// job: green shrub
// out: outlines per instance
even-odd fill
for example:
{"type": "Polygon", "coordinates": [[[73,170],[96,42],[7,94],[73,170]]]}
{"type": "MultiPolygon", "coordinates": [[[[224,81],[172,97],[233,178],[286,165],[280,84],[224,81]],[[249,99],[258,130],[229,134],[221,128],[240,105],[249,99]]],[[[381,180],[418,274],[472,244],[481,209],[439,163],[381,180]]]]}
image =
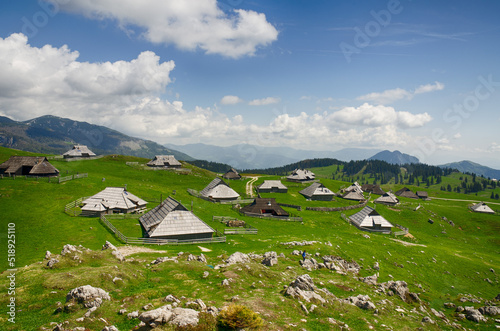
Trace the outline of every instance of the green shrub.
{"type": "Polygon", "coordinates": [[[259,329],[263,326],[263,322],[259,315],[248,308],[242,305],[236,304],[231,304],[225,308],[221,311],[218,317],[218,326],[223,329],[236,330],[245,328],[252,329],[259,329]]]}

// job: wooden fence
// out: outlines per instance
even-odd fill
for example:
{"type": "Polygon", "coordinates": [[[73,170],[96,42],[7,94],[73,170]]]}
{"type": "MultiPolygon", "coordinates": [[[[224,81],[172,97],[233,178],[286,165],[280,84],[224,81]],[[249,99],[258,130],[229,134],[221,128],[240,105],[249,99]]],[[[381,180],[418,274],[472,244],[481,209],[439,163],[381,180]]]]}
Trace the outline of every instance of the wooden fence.
{"type": "Polygon", "coordinates": [[[71,176],[58,177],[58,183],[60,183],[71,180],[81,178],[86,178],[88,177],[88,173],[81,173],[83,174],[79,174],[69,175],[71,176]]]}
{"type": "Polygon", "coordinates": [[[64,208],[65,213],[71,216],[77,216],[81,213],[79,211],[77,214],[77,209],[83,201],[87,199],[89,197],[82,197],[65,205],[65,210],[64,208]]]}
{"type": "Polygon", "coordinates": [[[216,230],[215,237],[210,238],[190,239],[186,240],[168,239],[144,238],[128,237],[124,235],[111,223],[106,219],[111,215],[101,215],[100,220],[112,233],[116,235],[119,240],[126,244],[142,244],[165,245],[197,244],[216,243],[226,242],[226,237],[221,234],[216,230]]]}
{"type": "MultiPolygon", "coordinates": [[[[243,227],[224,229],[224,235],[231,234],[257,234],[259,230],[245,223],[244,227],[243,227]]],[[[213,216],[212,220],[214,221],[218,221],[227,225],[230,221],[239,221],[239,220],[233,217],[219,216],[213,216]]]]}
{"type": "Polygon", "coordinates": [[[409,233],[409,229],[405,227],[398,224],[393,224],[395,228],[396,227],[402,230],[401,231],[397,231],[391,233],[396,236],[405,235],[409,233]]]}
{"type": "Polygon", "coordinates": [[[301,222],[304,220],[300,217],[286,216],[272,216],[259,214],[253,213],[246,213],[239,211],[240,213],[241,214],[246,216],[258,218],[262,219],[275,220],[287,221],[296,222],[301,222]]]}

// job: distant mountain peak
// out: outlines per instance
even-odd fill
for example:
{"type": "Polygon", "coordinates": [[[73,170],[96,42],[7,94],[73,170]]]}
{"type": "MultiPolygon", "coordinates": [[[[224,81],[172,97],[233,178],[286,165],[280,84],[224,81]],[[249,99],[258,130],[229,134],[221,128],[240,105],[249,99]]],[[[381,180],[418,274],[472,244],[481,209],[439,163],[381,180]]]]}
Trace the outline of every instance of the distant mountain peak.
{"type": "Polygon", "coordinates": [[[396,164],[400,165],[405,164],[420,163],[419,159],[415,157],[408,154],[403,153],[397,150],[396,150],[392,152],[388,150],[384,150],[374,155],[367,160],[377,160],[384,161],[391,164],[396,164]]]}
{"type": "Polygon", "coordinates": [[[500,179],[500,171],[474,162],[469,160],[462,160],[464,161],[455,162],[439,165],[439,167],[444,168],[450,168],[459,170],[460,172],[467,173],[465,172],[471,173],[488,178],[500,179]]]}

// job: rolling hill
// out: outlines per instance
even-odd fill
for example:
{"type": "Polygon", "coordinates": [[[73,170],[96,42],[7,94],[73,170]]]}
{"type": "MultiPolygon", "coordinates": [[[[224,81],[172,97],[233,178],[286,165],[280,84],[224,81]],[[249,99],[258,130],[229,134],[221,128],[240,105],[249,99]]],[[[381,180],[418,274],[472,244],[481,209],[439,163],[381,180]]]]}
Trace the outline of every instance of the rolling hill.
{"type": "Polygon", "coordinates": [[[374,155],[367,160],[377,160],[384,161],[391,164],[396,164],[400,165],[407,164],[414,164],[419,163],[419,159],[415,157],[408,154],[402,153],[400,151],[396,150],[392,152],[388,150],[384,150],[374,155]]]}
{"type": "Polygon", "coordinates": [[[163,146],[152,141],[132,137],[106,127],[53,116],[44,116],[22,122],[14,121],[6,117],[0,117],[0,146],[38,153],[57,154],[62,154],[71,148],[73,144],[81,144],[86,145],[97,154],[119,154],[150,158],[156,155],[170,154],[181,160],[194,160],[189,155],[163,146]]]}
{"type": "Polygon", "coordinates": [[[475,173],[476,175],[483,176],[489,178],[500,179],[500,170],[498,170],[472,162],[473,161],[464,160],[464,161],[448,163],[447,164],[439,165],[439,167],[446,168],[451,168],[459,170],[461,172],[475,173]]]}

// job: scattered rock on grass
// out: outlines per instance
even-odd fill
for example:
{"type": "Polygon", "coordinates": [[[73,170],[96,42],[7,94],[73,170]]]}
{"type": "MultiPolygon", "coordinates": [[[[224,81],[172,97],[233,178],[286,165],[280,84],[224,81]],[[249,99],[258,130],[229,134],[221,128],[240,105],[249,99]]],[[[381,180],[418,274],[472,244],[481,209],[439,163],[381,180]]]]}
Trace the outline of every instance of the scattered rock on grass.
{"type": "Polygon", "coordinates": [[[81,286],[71,290],[66,297],[66,302],[74,299],[79,303],[83,303],[86,308],[98,307],[102,304],[102,300],[110,300],[109,294],[101,288],[97,288],[89,285],[84,285],[86,286],[81,286]]]}

